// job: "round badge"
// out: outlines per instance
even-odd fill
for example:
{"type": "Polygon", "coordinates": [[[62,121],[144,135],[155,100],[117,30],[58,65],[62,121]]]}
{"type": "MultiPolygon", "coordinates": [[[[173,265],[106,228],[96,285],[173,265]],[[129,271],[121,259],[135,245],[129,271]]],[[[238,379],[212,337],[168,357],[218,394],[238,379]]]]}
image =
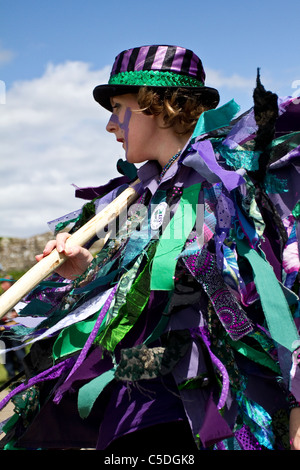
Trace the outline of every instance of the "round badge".
{"type": "Polygon", "coordinates": [[[168,204],[165,202],[160,202],[156,207],[153,212],[151,216],[150,225],[152,230],[156,230],[160,228],[163,222],[165,214],[168,208],[168,204]]]}

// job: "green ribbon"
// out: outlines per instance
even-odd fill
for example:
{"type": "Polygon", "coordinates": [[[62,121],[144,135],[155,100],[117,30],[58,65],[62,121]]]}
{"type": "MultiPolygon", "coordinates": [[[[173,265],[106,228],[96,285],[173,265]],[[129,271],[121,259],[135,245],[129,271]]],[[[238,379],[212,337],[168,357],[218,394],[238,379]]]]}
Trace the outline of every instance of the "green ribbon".
{"type": "Polygon", "coordinates": [[[292,212],[292,214],[296,220],[299,220],[300,218],[300,201],[298,201],[294,208],[292,212]]]}
{"type": "Polygon", "coordinates": [[[196,184],[184,189],[179,205],[173,217],[160,238],[159,242],[153,262],[152,269],[151,284],[150,286],[151,290],[173,290],[174,286],[174,275],[177,262],[177,258],[183,248],[188,236],[192,230],[196,222],[198,198],[201,184],[196,184]]]}
{"type": "Polygon", "coordinates": [[[276,374],[280,374],[280,368],[276,362],[269,356],[268,356],[266,352],[260,351],[254,348],[240,340],[236,341],[232,341],[229,337],[228,342],[230,343],[231,347],[237,350],[240,354],[245,356],[250,360],[270,369],[276,373],[276,374]]]}
{"type": "MultiPolygon", "coordinates": [[[[96,400],[101,393],[104,389],[115,377],[116,366],[114,367],[89,382],[80,389],[78,395],[78,408],[81,418],[87,418],[96,400]]],[[[151,342],[158,338],[165,328],[170,318],[166,316],[162,316],[162,318],[153,332],[145,343],[151,342]]]]}
{"type": "Polygon", "coordinates": [[[82,349],[86,342],[96,322],[100,312],[96,312],[93,316],[63,329],[58,336],[53,346],[53,354],[54,360],[58,359],[76,352],[82,349]]]}
{"type": "Polygon", "coordinates": [[[253,271],[255,285],[260,298],[261,303],[272,339],[292,352],[298,347],[300,343],[298,333],[285,296],[281,287],[270,264],[266,260],[262,252],[260,254],[256,251],[248,246],[244,241],[237,239],[237,243],[238,253],[249,261],[253,271]]]}
{"type": "Polygon", "coordinates": [[[150,293],[150,271],[151,263],[155,252],[156,242],[149,247],[148,258],[146,265],[133,284],[127,295],[125,300],[117,315],[101,333],[96,339],[96,342],[100,344],[105,349],[113,352],[117,344],[121,341],[134,325],[147,304],[150,293]]]}
{"type": "Polygon", "coordinates": [[[270,143],[270,148],[272,149],[275,147],[284,143],[288,143],[289,145],[289,151],[292,149],[296,148],[300,143],[300,132],[296,131],[288,134],[286,134],[275,139],[270,143]]]}

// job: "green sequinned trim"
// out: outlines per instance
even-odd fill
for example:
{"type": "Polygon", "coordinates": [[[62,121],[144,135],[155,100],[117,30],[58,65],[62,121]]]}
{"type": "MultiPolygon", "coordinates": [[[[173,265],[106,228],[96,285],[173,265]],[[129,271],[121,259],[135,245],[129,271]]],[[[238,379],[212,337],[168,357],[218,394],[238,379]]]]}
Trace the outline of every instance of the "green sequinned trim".
{"type": "Polygon", "coordinates": [[[137,71],[121,72],[111,77],[109,81],[109,85],[121,85],[144,86],[157,86],[196,87],[201,87],[205,85],[199,80],[195,78],[190,77],[171,72],[165,72],[153,70],[154,71],[137,71]]]}

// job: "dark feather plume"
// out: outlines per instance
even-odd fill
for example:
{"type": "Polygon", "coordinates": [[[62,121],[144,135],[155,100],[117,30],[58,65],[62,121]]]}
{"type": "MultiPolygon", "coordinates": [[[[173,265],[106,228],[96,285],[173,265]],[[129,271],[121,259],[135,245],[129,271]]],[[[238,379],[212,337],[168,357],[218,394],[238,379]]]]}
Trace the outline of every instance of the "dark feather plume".
{"type": "Polygon", "coordinates": [[[259,163],[259,169],[251,174],[255,181],[263,182],[265,176],[270,158],[270,152],[268,147],[274,138],[276,121],[278,117],[278,96],[270,91],[266,91],[260,80],[260,73],[258,68],[257,73],[257,78],[256,87],[253,93],[255,118],[258,128],[255,140],[255,150],[261,152],[259,163]]]}
{"type": "Polygon", "coordinates": [[[256,200],[266,225],[266,231],[270,236],[270,241],[273,245],[273,249],[277,254],[280,259],[283,247],[287,240],[287,235],[281,219],[274,205],[267,194],[264,188],[264,182],[266,174],[270,161],[271,156],[270,145],[275,135],[275,126],[278,115],[278,96],[270,91],[266,91],[261,83],[259,69],[257,70],[257,80],[256,87],[253,94],[254,104],[254,111],[256,123],[258,128],[255,140],[255,150],[260,152],[259,162],[259,166],[258,170],[249,173],[256,187],[256,200]],[[273,236],[277,232],[278,242],[273,236]]]}

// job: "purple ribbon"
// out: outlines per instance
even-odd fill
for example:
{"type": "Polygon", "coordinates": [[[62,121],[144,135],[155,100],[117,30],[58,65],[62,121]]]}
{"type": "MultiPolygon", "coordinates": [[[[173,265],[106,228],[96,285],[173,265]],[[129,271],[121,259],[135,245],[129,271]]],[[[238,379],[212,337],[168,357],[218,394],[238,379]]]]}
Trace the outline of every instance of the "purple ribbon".
{"type": "Polygon", "coordinates": [[[52,380],[57,378],[61,376],[63,372],[70,368],[74,363],[75,359],[73,357],[65,360],[66,361],[61,362],[33,377],[28,380],[27,383],[23,383],[10,392],[0,403],[0,410],[5,407],[7,403],[11,400],[12,397],[24,391],[40,382],[48,380],[52,380]]]}
{"type": "MultiPolygon", "coordinates": [[[[118,286],[117,283],[109,295],[102,308],[100,313],[90,334],[73,367],[71,371],[66,379],[67,382],[81,365],[85,359],[89,350],[93,343],[97,335],[98,331],[105,316],[109,308],[114,296],[118,286]]],[[[62,388],[60,387],[56,392],[55,396],[53,401],[57,404],[60,402],[63,396],[62,388]]]]}
{"type": "Polygon", "coordinates": [[[238,173],[234,171],[225,170],[219,165],[216,159],[215,153],[211,143],[208,139],[203,141],[199,141],[193,144],[192,147],[198,153],[205,163],[211,172],[218,176],[225,186],[229,192],[245,182],[243,177],[238,173]]]}
{"type": "Polygon", "coordinates": [[[210,348],[210,344],[207,333],[206,334],[205,328],[201,327],[197,327],[190,330],[192,338],[196,338],[199,334],[202,339],[208,351],[212,361],[220,371],[222,375],[222,389],[221,393],[217,407],[220,411],[225,405],[226,401],[229,391],[229,377],[226,369],[222,362],[214,355],[210,348]]]}
{"type": "Polygon", "coordinates": [[[299,347],[293,352],[292,357],[292,366],[290,372],[290,390],[298,402],[300,402],[300,347],[299,347]]]}

